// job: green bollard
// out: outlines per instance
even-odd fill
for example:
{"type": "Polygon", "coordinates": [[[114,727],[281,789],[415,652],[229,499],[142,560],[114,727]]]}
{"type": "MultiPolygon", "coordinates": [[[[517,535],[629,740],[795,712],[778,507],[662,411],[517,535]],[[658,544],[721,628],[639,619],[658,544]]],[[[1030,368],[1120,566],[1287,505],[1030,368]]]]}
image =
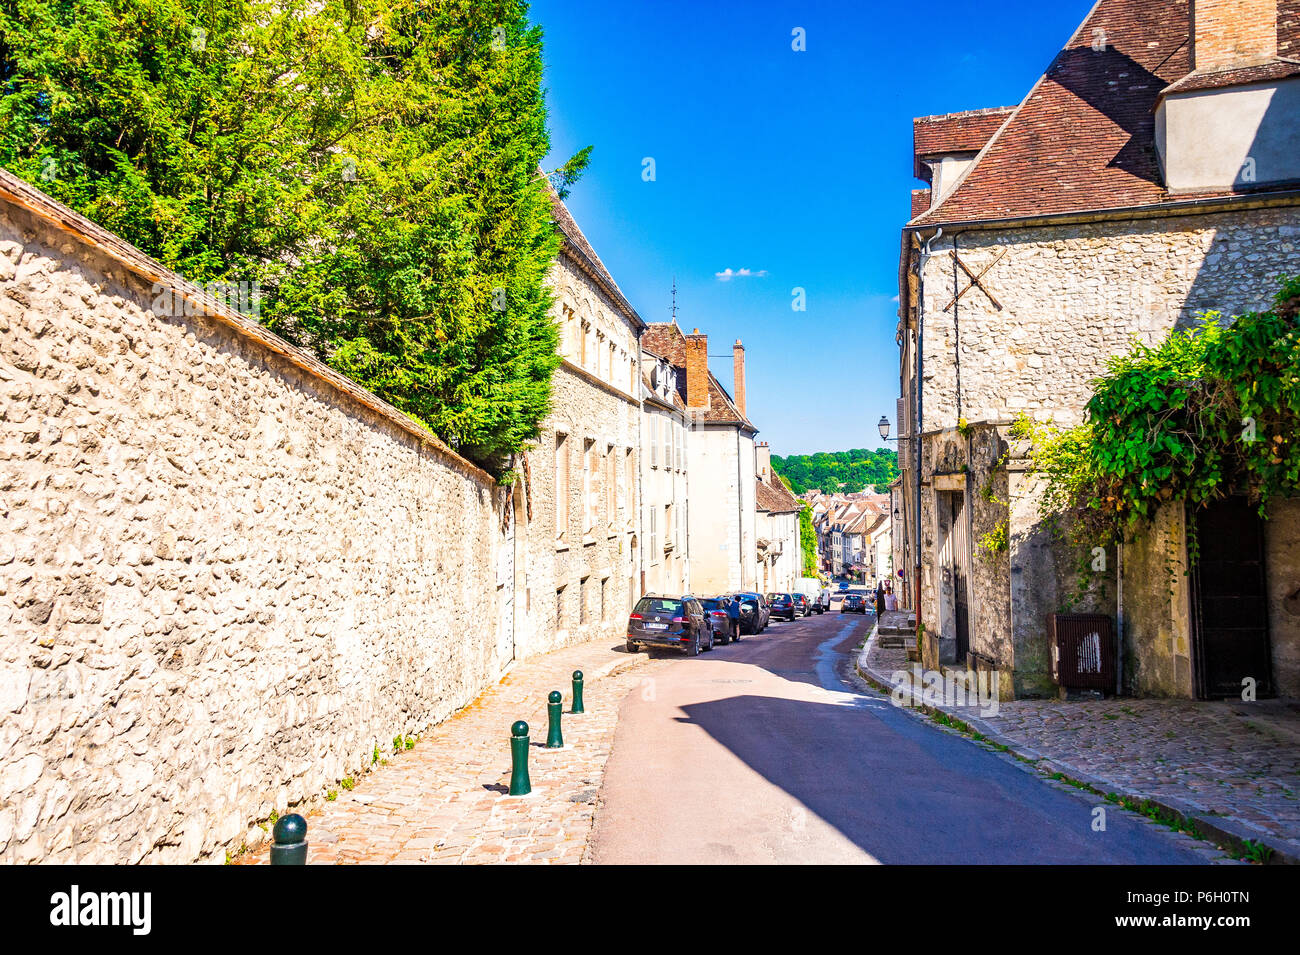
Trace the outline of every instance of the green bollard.
{"type": "Polygon", "coordinates": [[[304,818],[297,814],[289,814],[278,819],[273,828],[273,844],[270,850],[270,865],[305,865],[307,861],[307,825],[304,818]]]}
{"type": "Polygon", "coordinates": [[[583,698],[583,684],[584,676],[581,670],[575,670],[572,675],[572,700],[571,713],[576,714],[585,714],[583,698]]]}
{"type": "Polygon", "coordinates": [[[564,746],[561,729],[562,696],[559,691],[552,691],[548,697],[549,730],[546,744],[546,748],[560,748],[564,746]]]}
{"type": "Polygon", "coordinates": [[[529,727],[526,722],[521,720],[514,723],[511,728],[512,771],[509,788],[509,795],[514,796],[528,795],[532,790],[528,770],[529,727]]]}

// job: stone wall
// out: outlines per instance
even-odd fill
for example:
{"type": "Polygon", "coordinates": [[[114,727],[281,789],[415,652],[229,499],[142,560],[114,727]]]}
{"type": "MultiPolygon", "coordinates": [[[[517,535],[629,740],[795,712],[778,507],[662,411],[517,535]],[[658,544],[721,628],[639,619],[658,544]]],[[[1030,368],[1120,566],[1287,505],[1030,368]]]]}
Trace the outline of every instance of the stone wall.
{"type": "MultiPolygon", "coordinates": [[[[1018,658],[1012,637],[1010,578],[1011,555],[1009,535],[1010,475],[1007,470],[1009,449],[1004,427],[991,426],[970,428],[968,440],[970,490],[967,500],[971,512],[971,651],[987,660],[981,662],[994,668],[1010,682],[1011,666],[1018,658]]],[[[999,684],[1000,691],[1009,694],[1011,687],[999,684]]]]}
{"type": "Polygon", "coordinates": [[[977,274],[992,265],[981,280],[999,301],[997,305],[978,287],[963,294],[956,310],[945,308],[953,297],[954,268],[962,289],[969,281],[951,259],[952,245],[947,233],[927,265],[925,280],[925,431],[957,426],[959,416],[971,422],[1007,419],[1024,410],[1064,425],[1079,421],[1094,378],[1104,371],[1107,357],[1128,351],[1134,336],[1150,344],[1177,324],[1188,324],[1197,311],[1218,309],[1231,314],[1269,306],[1277,291],[1279,275],[1300,273],[1300,207],[998,231],[966,231],[956,238],[958,255],[977,274]]]}
{"type": "Polygon", "coordinates": [[[1125,543],[1123,557],[1123,685],[1137,695],[1190,698],[1194,696],[1190,594],[1187,577],[1184,517],[1181,503],[1162,506],[1149,526],[1125,543]]]}
{"type": "Polygon", "coordinates": [[[310,369],[215,317],[156,315],[150,281],[15,205],[0,205],[0,502],[0,861],[113,862],[219,860],[257,822],[362,770],[400,734],[415,734],[464,705],[500,670],[492,635],[494,542],[499,523],[492,480],[380,405],[362,403],[310,369]]]}
{"type": "Polygon", "coordinates": [[[1274,681],[1279,695],[1300,699],[1300,499],[1270,501],[1265,529],[1266,583],[1269,597],[1268,614],[1274,681]]]}
{"type": "MultiPolygon", "coordinates": [[[[1194,595],[1187,573],[1185,520],[1181,505],[1171,504],[1162,508],[1149,528],[1126,543],[1124,555],[1125,683],[1142,695],[1194,697],[1192,603],[1194,595]]],[[[1300,601],[1290,598],[1300,590],[1300,500],[1277,499],[1269,503],[1263,527],[1268,630],[1276,695],[1293,698],[1300,697],[1300,601]]],[[[1213,547],[1214,541],[1201,541],[1201,547],[1213,547]]]]}
{"type": "MultiPolygon", "coordinates": [[[[953,452],[951,435],[963,422],[978,435],[981,425],[1008,421],[1021,412],[1062,425],[1077,423],[1107,358],[1128,351],[1134,339],[1151,344],[1206,309],[1232,314],[1270,306],[1282,275],[1300,273],[1300,209],[1293,205],[1190,215],[998,230],[968,230],[956,236],[956,252],[988,289],[970,288],[953,310],[954,269],[962,290],[970,281],[951,256],[953,237],[947,232],[927,266],[925,276],[925,415],[927,479],[935,458],[953,452]]],[[[1115,551],[1106,554],[1110,566],[1077,601],[1079,555],[1055,540],[1038,513],[1041,489],[1027,462],[1012,461],[1008,476],[1010,629],[1004,639],[998,606],[972,636],[1012,655],[1017,696],[1049,693],[1046,614],[1059,611],[1116,613],[1115,551]]],[[[1126,682],[1138,694],[1187,696],[1193,691],[1186,577],[1178,570],[1170,593],[1166,557],[1178,564],[1183,554],[1182,522],[1163,517],[1148,540],[1136,542],[1126,554],[1126,682]]],[[[1300,628],[1285,611],[1284,582],[1296,579],[1296,563],[1286,542],[1295,540],[1297,515],[1279,508],[1279,520],[1269,522],[1270,625],[1276,678],[1283,693],[1299,693],[1300,628]]],[[[928,628],[940,620],[935,592],[933,488],[923,494],[923,609],[928,628]]],[[[1000,575],[977,582],[982,594],[1002,595],[1000,575]]],[[[978,472],[981,460],[958,454],[948,466],[965,465],[978,472]]]]}

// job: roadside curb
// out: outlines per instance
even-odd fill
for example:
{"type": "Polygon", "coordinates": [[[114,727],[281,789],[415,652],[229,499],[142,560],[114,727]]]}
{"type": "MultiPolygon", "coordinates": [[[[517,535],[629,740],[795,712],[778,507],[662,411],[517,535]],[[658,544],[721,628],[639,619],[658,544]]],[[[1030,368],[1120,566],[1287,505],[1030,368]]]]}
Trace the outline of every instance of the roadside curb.
{"type": "MultiPolygon", "coordinates": [[[[1153,808],[1176,819],[1182,826],[1198,830],[1204,840],[1221,845],[1238,858],[1248,856],[1248,843],[1266,847],[1270,854],[1264,865],[1300,865],[1300,845],[1257,830],[1231,817],[1210,815],[1205,810],[1172,797],[1147,795],[1126,789],[1113,782],[1078,769],[1063,760],[1050,758],[993,728],[981,718],[967,714],[958,709],[923,701],[910,685],[903,691],[913,699],[909,709],[926,716],[936,712],[968,728],[971,732],[963,732],[959,726],[952,728],[973,743],[990,743],[992,747],[1006,752],[1050,780],[1055,773],[1074,786],[1134,811],[1132,806],[1123,806],[1126,801],[1153,808]],[[979,734],[983,740],[973,739],[971,733],[979,734]]],[[[859,676],[875,689],[891,697],[899,688],[888,676],[869,667],[868,656],[879,634],[877,622],[858,652],[854,667],[859,676]]]]}

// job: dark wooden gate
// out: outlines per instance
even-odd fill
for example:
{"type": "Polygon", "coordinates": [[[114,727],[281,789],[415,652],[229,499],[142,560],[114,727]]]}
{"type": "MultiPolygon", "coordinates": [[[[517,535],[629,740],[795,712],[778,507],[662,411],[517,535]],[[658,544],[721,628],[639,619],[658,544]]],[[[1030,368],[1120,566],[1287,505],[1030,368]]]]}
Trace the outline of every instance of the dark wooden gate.
{"type": "Polygon", "coordinates": [[[1200,557],[1193,570],[1194,647],[1198,696],[1205,698],[1241,698],[1245,678],[1254,678],[1257,696],[1272,696],[1273,688],[1264,561],[1264,528],[1255,506],[1241,496],[1221,500],[1188,517],[1196,522],[1200,557]]]}

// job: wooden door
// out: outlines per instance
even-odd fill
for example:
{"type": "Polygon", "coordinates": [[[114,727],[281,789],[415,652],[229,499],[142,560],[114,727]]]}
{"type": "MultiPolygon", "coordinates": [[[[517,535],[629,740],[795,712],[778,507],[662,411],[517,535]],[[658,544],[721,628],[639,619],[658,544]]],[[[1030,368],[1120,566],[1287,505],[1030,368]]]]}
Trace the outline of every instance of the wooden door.
{"type": "Polygon", "coordinates": [[[1264,527],[1256,507],[1243,497],[1232,497],[1215,503],[1188,517],[1195,522],[1200,555],[1193,572],[1193,606],[1197,693],[1201,698],[1241,698],[1245,680],[1253,680],[1257,697],[1273,695],[1273,683],[1268,630],[1267,595],[1264,562],[1264,527]]]}

